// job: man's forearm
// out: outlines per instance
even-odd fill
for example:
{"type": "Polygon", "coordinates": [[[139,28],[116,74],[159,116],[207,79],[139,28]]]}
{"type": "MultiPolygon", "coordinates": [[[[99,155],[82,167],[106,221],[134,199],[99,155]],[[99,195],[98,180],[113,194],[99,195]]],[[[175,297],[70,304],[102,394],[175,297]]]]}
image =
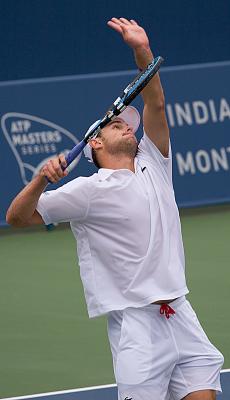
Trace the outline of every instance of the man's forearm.
{"type": "Polygon", "coordinates": [[[47,179],[53,183],[57,183],[68,174],[67,167],[66,159],[64,154],[61,154],[49,160],[42,168],[39,173],[17,196],[13,201],[10,206],[7,212],[6,219],[8,223],[18,227],[27,226],[35,224],[39,224],[43,223],[42,217],[37,213],[35,212],[39,198],[46,187],[48,183],[47,179]]]}
{"type": "Polygon", "coordinates": [[[36,209],[39,198],[47,185],[47,179],[43,176],[39,175],[33,179],[16,197],[11,204],[7,212],[6,221],[10,224],[14,225],[21,226],[29,220],[34,213],[36,209]]]}
{"type": "MultiPolygon", "coordinates": [[[[152,106],[156,105],[156,107],[163,106],[164,104],[164,95],[160,80],[159,74],[157,73],[151,80],[146,87],[142,92],[142,96],[145,104],[151,103],[151,107],[152,106]]],[[[140,47],[134,50],[134,55],[137,66],[141,70],[146,68],[149,63],[152,62],[154,57],[150,47],[144,48],[146,47],[140,47]]]]}

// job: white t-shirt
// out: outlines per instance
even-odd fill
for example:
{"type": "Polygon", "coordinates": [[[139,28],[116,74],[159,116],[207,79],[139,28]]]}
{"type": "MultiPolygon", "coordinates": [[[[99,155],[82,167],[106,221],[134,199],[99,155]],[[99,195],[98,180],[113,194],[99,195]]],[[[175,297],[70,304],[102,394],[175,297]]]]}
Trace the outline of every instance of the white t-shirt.
{"type": "Polygon", "coordinates": [[[94,317],[115,310],[120,310],[130,307],[141,307],[155,301],[171,299],[185,295],[188,291],[185,280],[184,265],[184,254],[178,209],[175,200],[172,182],[172,168],[171,149],[169,158],[165,158],[145,133],[139,145],[138,153],[135,159],[135,173],[127,169],[112,170],[102,168],[90,177],[80,177],[75,179],[56,190],[48,191],[42,194],[37,205],[37,209],[46,224],[70,221],[72,230],[77,242],[77,249],[81,274],[89,316],[94,317]]]}

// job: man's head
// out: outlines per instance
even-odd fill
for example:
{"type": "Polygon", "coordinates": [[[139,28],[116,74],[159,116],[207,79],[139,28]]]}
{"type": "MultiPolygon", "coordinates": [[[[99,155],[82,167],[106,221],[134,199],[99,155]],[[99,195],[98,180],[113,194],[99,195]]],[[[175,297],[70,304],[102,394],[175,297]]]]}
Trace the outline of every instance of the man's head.
{"type": "MultiPolygon", "coordinates": [[[[118,160],[124,158],[134,158],[137,151],[137,140],[135,135],[140,123],[140,116],[138,111],[134,107],[128,106],[123,112],[100,131],[96,138],[91,139],[84,151],[86,157],[98,167],[107,167],[107,160],[118,160]]],[[[90,130],[98,121],[97,121],[88,129],[90,130]]]]}

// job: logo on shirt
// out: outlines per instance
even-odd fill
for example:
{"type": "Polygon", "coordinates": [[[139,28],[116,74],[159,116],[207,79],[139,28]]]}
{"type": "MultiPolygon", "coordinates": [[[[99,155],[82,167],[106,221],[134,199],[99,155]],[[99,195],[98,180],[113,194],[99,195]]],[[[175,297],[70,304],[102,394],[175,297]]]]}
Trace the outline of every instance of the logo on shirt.
{"type": "Polygon", "coordinates": [[[134,398],[129,397],[125,397],[125,399],[123,400],[132,400],[134,398]]]}
{"type": "MultiPolygon", "coordinates": [[[[19,167],[22,180],[25,185],[34,177],[48,160],[58,154],[63,153],[66,155],[78,142],[77,138],[72,133],[50,121],[31,115],[14,112],[3,114],[1,121],[1,127],[11,149],[15,157],[19,167]]],[[[71,170],[79,162],[80,156],[71,164],[71,170]]]]}

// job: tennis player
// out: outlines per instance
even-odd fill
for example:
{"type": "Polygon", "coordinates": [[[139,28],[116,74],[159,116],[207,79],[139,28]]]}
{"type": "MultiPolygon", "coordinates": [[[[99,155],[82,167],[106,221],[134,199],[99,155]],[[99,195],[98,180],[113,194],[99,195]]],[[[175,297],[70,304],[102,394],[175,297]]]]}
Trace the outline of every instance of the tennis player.
{"type": "MultiPolygon", "coordinates": [[[[11,204],[7,213],[7,222],[16,226],[28,226],[34,224],[46,224],[70,221],[72,230],[77,242],[81,276],[90,318],[104,314],[108,314],[108,332],[120,400],[215,400],[217,392],[221,392],[220,379],[220,370],[223,363],[223,356],[209,341],[186,297],[187,289],[184,270],[184,256],[179,216],[172,184],[172,160],[167,122],[164,107],[164,97],[159,76],[157,74],[142,92],[144,104],[143,119],[144,133],[139,145],[135,136],[140,122],[140,116],[137,110],[130,106],[117,118],[101,130],[98,136],[87,145],[85,153],[89,160],[98,166],[98,172],[89,177],[79,177],[57,189],[43,192],[47,185],[46,177],[56,183],[68,173],[62,171],[61,165],[65,166],[64,154],[53,158],[42,168],[38,176],[21,191],[11,204]]],[[[138,69],[144,69],[153,58],[146,31],[133,20],[113,18],[107,23],[109,27],[120,33],[123,39],[133,50],[138,69]]]]}

